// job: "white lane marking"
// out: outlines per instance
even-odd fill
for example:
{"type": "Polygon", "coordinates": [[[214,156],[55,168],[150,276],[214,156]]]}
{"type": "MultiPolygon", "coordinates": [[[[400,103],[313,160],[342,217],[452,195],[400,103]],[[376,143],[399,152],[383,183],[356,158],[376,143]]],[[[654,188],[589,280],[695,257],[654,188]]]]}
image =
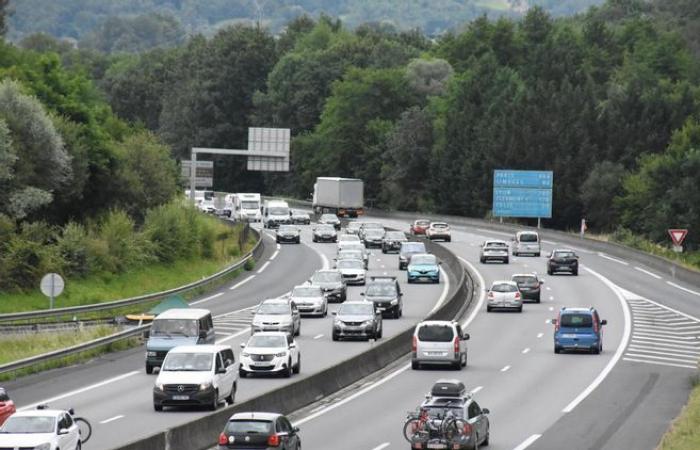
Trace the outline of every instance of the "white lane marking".
{"type": "Polygon", "coordinates": [[[550,301],[554,301],[554,297],[552,296],[550,296],[549,299],[550,301]]]}
{"type": "Polygon", "coordinates": [[[386,443],[381,444],[373,449],[371,450],[382,450],[388,447],[391,444],[388,442],[384,442],[386,443]]]}
{"type": "MultiPolygon", "coordinates": [[[[442,305],[446,299],[449,292],[450,284],[449,278],[444,270],[443,271],[442,267],[439,268],[441,277],[444,281],[444,285],[443,290],[440,297],[435,305],[432,309],[428,314],[429,316],[442,305]]],[[[385,271],[384,275],[388,274],[385,271]]]]}
{"type": "Polygon", "coordinates": [[[507,365],[500,370],[501,372],[505,372],[509,370],[512,367],[509,365],[507,365]]]}
{"type": "Polygon", "coordinates": [[[544,333],[538,333],[537,338],[542,338],[544,335],[544,333]]]}
{"type": "Polygon", "coordinates": [[[546,319],[545,322],[545,324],[550,324],[552,319],[546,319]]]}
{"type": "Polygon", "coordinates": [[[385,269],[387,267],[385,265],[381,265],[381,269],[385,269]]]}
{"type": "Polygon", "coordinates": [[[31,404],[18,409],[19,411],[23,411],[33,409],[42,404],[48,404],[90,391],[112,383],[120,381],[140,373],[140,371],[133,371],[111,378],[95,384],[60,395],[31,404]]]}
{"type": "Polygon", "coordinates": [[[272,234],[268,232],[265,232],[265,235],[271,239],[276,240],[276,237],[272,234]]]}
{"type": "Polygon", "coordinates": [[[219,293],[218,293],[200,300],[193,302],[190,303],[190,305],[197,305],[211,300],[219,297],[223,295],[223,293],[221,292],[219,293]]]}
{"type": "Polygon", "coordinates": [[[688,289],[675,283],[668,281],[667,280],[667,284],[676,288],[684,291],[697,296],[700,296],[700,292],[688,289]]]}
{"type": "Polygon", "coordinates": [[[281,248],[281,244],[277,244],[276,246],[277,250],[280,250],[281,248]]]}
{"type": "Polygon", "coordinates": [[[531,350],[530,348],[526,348],[522,350],[522,354],[526,354],[530,352],[531,350]]]}
{"type": "Polygon", "coordinates": [[[632,343],[628,349],[627,355],[633,355],[629,352],[634,352],[647,353],[657,355],[677,356],[679,357],[692,359],[693,361],[697,361],[700,354],[700,352],[696,352],[680,350],[666,351],[660,352],[656,350],[665,350],[657,347],[640,347],[632,343]],[[651,351],[649,348],[656,349],[651,351]]]}
{"type": "Polygon", "coordinates": [[[470,391],[471,394],[475,394],[482,390],[483,388],[483,386],[478,386],[476,387],[470,391]]]}
{"type": "Polygon", "coordinates": [[[263,264],[263,266],[255,273],[259,274],[263,272],[269,265],[271,261],[268,261],[263,264]]]}
{"type": "Polygon", "coordinates": [[[632,330],[632,324],[631,313],[624,294],[622,289],[600,274],[586,267],[585,270],[595,276],[605,284],[615,295],[618,299],[622,308],[624,320],[624,329],[622,338],[614,355],[608,363],[588,387],[563,409],[564,414],[570,412],[598,387],[612,370],[622,356],[629,342],[632,330]]]}
{"type": "Polygon", "coordinates": [[[230,290],[234,290],[246,283],[248,282],[256,276],[254,275],[252,275],[248,277],[235,285],[229,288],[230,290]]]}
{"type": "Polygon", "coordinates": [[[481,309],[485,298],[485,290],[486,284],[484,279],[480,272],[476,268],[475,266],[462,257],[457,257],[464,263],[465,263],[476,276],[478,280],[480,293],[478,302],[476,306],[473,310],[470,315],[462,324],[465,329],[475,318],[477,314],[481,309]]]}
{"type": "Polygon", "coordinates": [[[555,308],[550,306],[548,309],[550,310],[548,311],[553,311],[554,309],[555,308]]]}
{"type": "Polygon", "coordinates": [[[106,424],[120,419],[124,418],[124,415],[118,415],[113,417],[99,422],[101,424],[106,424]]]}
{"type": "Polygon", "coordinates": [[[635,266],[634,268],[638,271],[646,274],[656,279],[662,279],[662,277],[656,274],[639,267],[635,266]]]}
{"type": "Polygon", "coordinates": [[[550,245],[560,245],[557,242],[545,240],[542,240],[542,242],[550,245]]]}
{"type": "Polygon", "coordinates": [[[340,401],[323,408],[308,416],[295,422],[294,425],[299,426],[346,404],[396,377],[411,368],[411,364],[407,364],[371,385],[340,401]]]}
{"type": "Polygon", "coordinates": [[[384,276],[388,275],[388,272],[383,272],[383,275],[386,275],[384,276]]]}
{"type": "Polygon", "coordinates": [[[541,437],[541,434],[533,434],[524,441],[519,445],[512,450],[524,450],[541,437]]]}
{"type": "Polygon", "coordinates": [[[323,334],[319,334],[317,335],[312,339],[316,340],[319,339],[324,336],[323,334]]]}
{"type": "Polygon", "coordinates": [[[279,250],[276,250],[271,256],[269,259],[269,261],[271,261],[275,259],[278,255],[279,254],[279,250]]]}
{"type": "Polygon", "coordinates": [[[669,363],[659,361],[655,362],[648,361],[631,358],[626,358],[626,356],[623,360],[632,362],[643,363],[647,364],[660,365],[674,367],[686,368],[690,369],[697,370],[697,365],[685,365],[669,363]]]}
{"type": "Polygon", "coordinates": [[[217,344],[221,344],[235,338],[240,336],[246,333],[250,333],[250,328],[245,328],[247,329],[242,330],[239,332],[229,336],[223,339],[216,341],[217,344]]]}
{"type": "Polygon", "coordinates": [[[548,291],[551,291],[551,287],[547,286],[545,289],[548,291]]]}
{"type": "Polygon", "coordinates": [[[601,257],[617,263],[620,264],[627,266],[630,264],[625,261],[621,260],[607,255],[603,253],[599,252],[598,255],[599,256],[601,257]]]}

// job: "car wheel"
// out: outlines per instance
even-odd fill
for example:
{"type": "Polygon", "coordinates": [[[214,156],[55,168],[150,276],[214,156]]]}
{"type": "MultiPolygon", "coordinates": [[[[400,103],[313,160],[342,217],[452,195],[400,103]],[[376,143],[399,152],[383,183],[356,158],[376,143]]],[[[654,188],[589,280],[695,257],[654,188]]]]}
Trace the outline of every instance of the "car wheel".
{"type": "Polygon", "coordinates": [[[294,366],[293,371],[294,374],[299,374],[300,372],[300,354],[297,359],[297,364],[294,366]]]}
{"type": "Polygon", "coordinates": [[[219,401],[218,402],[219,396],[218,390],[215,390],[214,393],[213,397],[212,402],[208,407],[209,410],[213,411],[217,410],[219,401]]]}
{"type": "Polygon", "coordinates": [[[446,238],[446,242],[451,242],[451,237],[447,237],[449,238],[446,238]]]}
{"type": "Polygon", "coordinates": [[[375,334],[375,341],[376,339],[380,339],[382,338],[383,330],[384,329],[380,328],[379,329],[375,334]]]}
{"type": "Polygon", "coordinates": [[[538,294],[537,298],[535,299],[536,303],[539,303],[537,304],[541,303],[541,294],[538,294]]]}
{"type": "Polygon", "coordinates": [[[412,279],[407,277],[407,283],[409,284],[413,283],[413,280],[412,279]]]}
{"type": "Polygon", "coordinates": [[[480,263],[483,263],[481,264],[485,263],[485,262],[484,258],[480,258],[480,263]]]}
{"type": "Polygon", "coordinates": [[[81,450],[82,446],[81,442],[79,441],[76,446],[76,450],[81,450]]]}
{"type": "Polygon", "coordinates": [[[322,317],[325,318],[327,317],[328,311],[328,310],[327,306],[326,306],[323,313],[322,317]]]}
{"type": "Polygon", "coordinates": [[[557,354],[561,353],[561,347],[555,345],[554,349],[554,353],[557,354]]]}
{"type": "Polygon", "coordinates": [[[548,267],[547,272],[548,275],[553,275],[553,273],[548,267]]]}
{"type": "Polygon", "coordinates": [[[573,271],[573,275],[576,276],[578,276],[578,269],[577,269],[573,271]]]}
{"type": "Polygon", "coordinates": [[[291,359],[289,359],[285,369],[284,369],[282,373],[285,378],[290,378],[292,375],[292,366],[291,359]]]}
{"type": "Polygon", "coordinates": [[[509,264],[509,258],[505,258],[504,261],[505,264],[509,264]]]}
{"type": "Polygon", "coordinates": [[[235,397],[237,389],[237,384],[234,382],[229,396],[226,397],[225,401],[230,405],[234,404],[235,400],[235,397]]]}
{"type": "Polygon", "coordinates": [[[299,237],[296,241],[297,244],[300,244],[300,239],[299,237]]]}
{"type": "Polygon", "coordinates": [[[522,304],[518,309],[518,311],[517,309],[518,313],[522,313],[523,309],[522,304]]]}
{"type": "Polygon", "coordinates": [[[163,411],[163,406],[154,403],[153,407],[156,412],[160,412],[163,411]]]}
{"type": "Polygon", "coordinates": [[[332,339],[333,341],[337,341],[339,340],[339,336],[335,333],[332,334],[332,339]]]}
{"type": "Polygon", "coordinates": [[[452,366],[453,370],[461,371],[463,366],[462,367],[461,359],[460,357],[460,361],[455,362],[452,366]]]}
{"type": "Polygon", "coordinates": [[[488,446],[489,444],[490,433],[488,431],[486,435],[486,436],[482,442],[481,445],[484,446],[488,446]]]}
{"type": "Polygon", "coordinates": [[[412,370],[420,370],[421,368],[420,363],[416,361],[412,361],[412,362],[411,366],[412,370]]]}
{"type": "Polygon", "coordinates": [[[597,346],[591,349],[591,353],[596,354],[600,354],[601,348],[600,350],[600,346],[597,346]]]}
{"type": "Polygon", "coordinates": [[[538,252],[534,255],[537,257],[541,257],[541,253],[539,252],[538,252]]]}
{"type": "Polygon", "coordinates": [[[462,365],[462,367],[466,367],[467,365],[467,355],[466,352],[463,356],[462,365]]]}
{"type": "Polygon", "coordinates": [[[154,367],[151,365],[146,364],[146,373],[150,375],[151,374],[153,373],[154,367]]]}
{"type": "Polygon", "coordinates": [[[300,324],[296,331],[295,336],[300,336],[300,330],[301,326],[300,324]]]}
{"type": "Polygon", "coordinates": [[[239,377],[242,378],[246,378],[247,376],[247,372],[245,370],[241,369],[239,369],[239,377]]]}
{"type": "Polygon", "coordinates": [[[385,248],[382,248],[382,253],[384,254],[388,253],[387,252],[385,248]]]}
{"type": "Polygon", "coordinates": [[[487,305],[487,312],[492,312],[492,308],[491,307],[487,305]]]}

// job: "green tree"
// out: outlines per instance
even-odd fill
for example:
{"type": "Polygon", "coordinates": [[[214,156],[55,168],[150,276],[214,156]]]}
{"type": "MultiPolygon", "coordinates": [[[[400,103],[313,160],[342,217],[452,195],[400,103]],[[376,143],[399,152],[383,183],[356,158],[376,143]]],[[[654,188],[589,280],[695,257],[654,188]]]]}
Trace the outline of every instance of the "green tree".
{"type": "Polygon", "coordinates": [[[105,53],[122,52],[138,52],[155,48],[174,47],[183,42],[185,37],[185,30],[177,18],[170,14],[151,13],[130,17],[110,16],[95,29],[80,40],[81,47],[92,48],[105,53]]]}
{"type": "Polygon", "coordinates": [[[0,0],[0,37],[2,37],[6,34],[7,30],[7,19],[9,12],[8,8],[9,4],[9,0],[0,0]]]}
{"type": "Polygon", "coordinates": [[[580,189],[580,196],[583,207],[583,213],[590,227],[600,230],[607,231],[614,229],[619,222],[619,212],[615,205],[615,198],[622,193],[623,182],[627,172],[622,164],[604,161],[594,165],[588,174],[580,189]]]}

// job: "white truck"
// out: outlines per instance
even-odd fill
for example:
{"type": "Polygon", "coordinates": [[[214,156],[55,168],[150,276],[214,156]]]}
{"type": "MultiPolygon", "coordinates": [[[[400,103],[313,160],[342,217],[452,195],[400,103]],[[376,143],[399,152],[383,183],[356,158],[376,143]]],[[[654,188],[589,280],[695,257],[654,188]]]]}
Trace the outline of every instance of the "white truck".
{"type": "Polygon", "coordinates": [[[248,222],[262,222],[261,203],[261,195],[258,193],[236,193],[231,195],[232,205],[232,216],[235,221],[248,222]]]}
{"type": "Polygon", "coordinates": [[[312,204],[313,210],[316,214],[329,213],[333,213],[340,217],[356,217],[364,213],[363,207],[364,203],[364,188],[363,181],[359,179],[342,178],[332,177],[319,177],[314,185],[313,198],[312,204]]]}
{"type": "Polygon", "coordinates": [[[264,228],[276,228],[281,224],[292,224],[291,215],[291,211],[286,201],[278,200],[265,200],[263,208],[263,224],[264,228]]]}

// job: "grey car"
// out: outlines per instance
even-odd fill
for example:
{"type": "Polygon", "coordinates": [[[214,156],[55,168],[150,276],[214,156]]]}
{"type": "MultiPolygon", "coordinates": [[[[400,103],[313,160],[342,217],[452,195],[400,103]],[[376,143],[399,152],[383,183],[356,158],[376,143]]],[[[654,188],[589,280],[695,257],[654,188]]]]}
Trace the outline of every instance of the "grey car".
{"type": "Polygon", "coordinates": [[[373,303],[362,301],[352,301],[342,304],[338,311],[333,313],[335,317],[333,322],[332,337],[334,341],[345,338],[354,338],[377,339],[382,338],[382,316],[374,307],[373,303]]]}
{"type": "Polygon", "coordinates": [[[467,345],[466,341],[470,339],[470,335],[464,332],[457,321],[423,321],[416,326],[412,341],[412,370],[421,369],[425,364],[436,365],[446,365],[458,370],[467,365],[467,345]]]}
{"type": "Polygon", "coordinates": [[[499,240],[491,240],[483,242],[480,254],[480,262],[485,263],[491,261],[499,261],[508,264],[509,262],[509,250],[508,245],[505,241],[499,240]]]}
{"type": "Polygon", "coordinates": [[[312,241],[315,242],[337,242],[337,233],[335,229],[332,225],[325,224],[321,224],[313,228],[312,241]]]}
{"type": "Polygon", "coordinates": [[[359,243],[348,243],[343,245],[342,249],[338,249],[338,259],[342,259],[341,257],[341,253],[347,250],[350,251],[354,250],[360,252],[363,260],[365,264],[365,269],[368,269],[369,263],[369,259],[372,253],[367,250],[363,244],[358,242],[359,243]]]}
{"type": "Polygon", "coordinates": [[[377,247],[381,247],[385,233],[384,229],[375,228],[371,228],[364,231],[363,236],[364,244],[366,248],[377,247]]]}
{"type": "Polygon", "coordinates": [[[300,335],[301,320],[299,312],[295,304],[288,299],[270,299],[262,302],[257,308],[252,320],[251,327],[251,335],[257,332],[266,331],[283,331],[295,336],[300,335]]]}
{"type": "Polygon", "coordinates": [[[319,286],[305,285],[295,286],[290,295],[290,300],[295,303],[301,315],[310,315],[320,317],[326,317],[328,310],[328,303],[323,291],[319,286]]]}
{"type": "Polygon", "coordinates": [[[400,231],[387,231],[384,236],[382,240],[381,249],[382,247],[382,253],[399,252],[402,242],[407,242],[408,240],[404,232],[400,231]]]}
{"type": "Polygon", "coordinates": [[[333,226],[336,230],[340,230],[341,226],[341,222],[339,218],[334,214],[322,214],[318,221],[319,224],[327,224],[333,226]]]}
{"type": "Polygon", "coordinates": [[[399,270],[406,270],[410,262],[411,256],[417,254],[422,254],[427,253],[427,251],[424,243],[420,242],[414,242],[410,241],[401,243],[401,246],[399,252],[399,270]]]}
{"type": "Polygon", "coordinates": [[[403,295],[396,277],[379,277],[375,276],[370,278],[366,288],[365,292],[361,294],[367,301],[371,301],[380,314],[397,319],[401,317],[403,304],[402,299],[403,295]]]}
{"type": "Polygon", "coordinates": [[[307,212],[295,210],[296,211],[293,211],[291,215],[291,219],[293,224],[301,224],[308,225],[311,223],[311,219],[309,214],[307,212]]]}
{"type": "Polygon", "coordinates": [[[341,273],[337,270],[319,270],[313,274],[309,281],[311,285],[320,287],[329,302],[344,302],[347,297],[347,287],[345,282],[342,277],[341,273]]]}
{"type": "Polygon", "coordinates": [[[346,233],[351,234],[357,235],[359,232],[361,228],[362,224],[362,222],[352,221],[347,224],[346,229],[346,233]]]}

